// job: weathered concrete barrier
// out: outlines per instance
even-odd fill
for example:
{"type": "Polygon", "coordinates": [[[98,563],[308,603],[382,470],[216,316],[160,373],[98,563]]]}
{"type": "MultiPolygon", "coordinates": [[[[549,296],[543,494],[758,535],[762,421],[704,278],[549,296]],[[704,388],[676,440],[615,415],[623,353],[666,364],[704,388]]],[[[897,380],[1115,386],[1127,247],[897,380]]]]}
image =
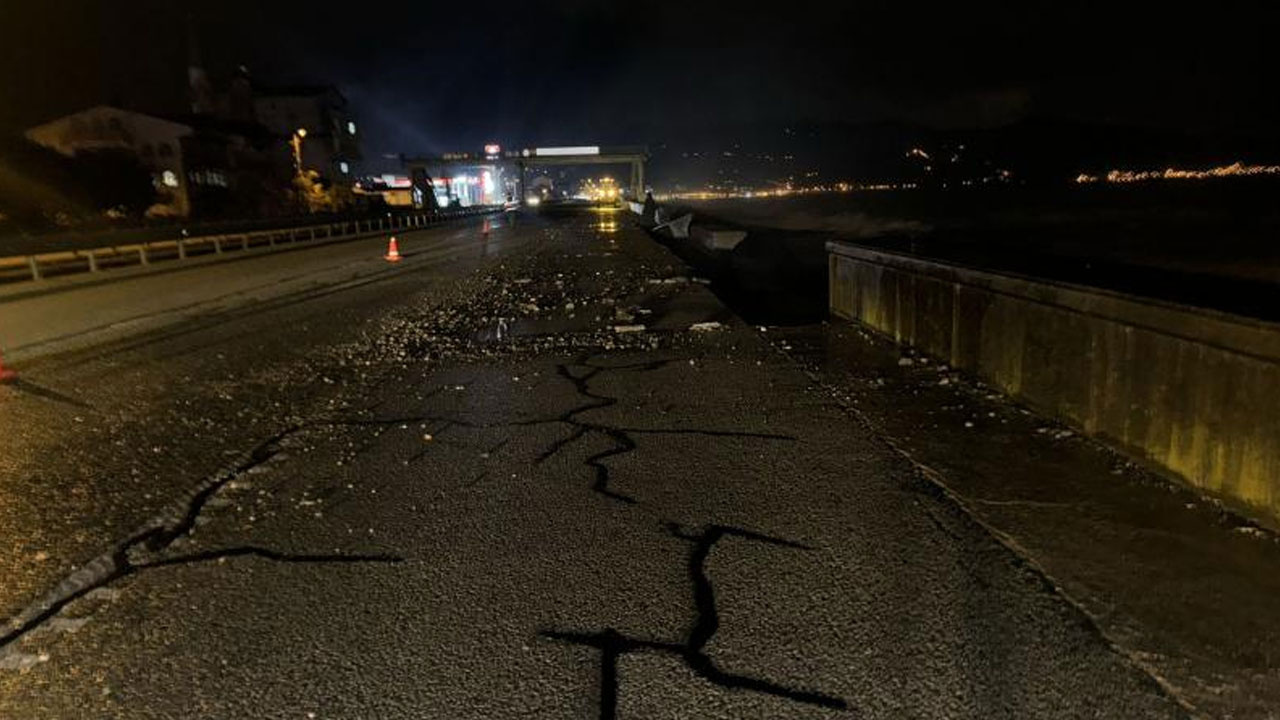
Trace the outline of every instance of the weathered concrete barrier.
{"type": "Polygon", "coordinates": [[[1096,289],[971,269],[839,242],[827,243],[831,313],[859,322],[972,373],[1040,411],[1049,413],[1152,463],[1272,526],[1280,526],[1280,325],[1096,289]]]}
{"type": "Polygon", "coordinates": [[[701,244],[708,250],[734,250],[746,237],[748,232],[741,230],[712,227],[701,225],[694,225],[690,231],[690,236],[701,244]]]}

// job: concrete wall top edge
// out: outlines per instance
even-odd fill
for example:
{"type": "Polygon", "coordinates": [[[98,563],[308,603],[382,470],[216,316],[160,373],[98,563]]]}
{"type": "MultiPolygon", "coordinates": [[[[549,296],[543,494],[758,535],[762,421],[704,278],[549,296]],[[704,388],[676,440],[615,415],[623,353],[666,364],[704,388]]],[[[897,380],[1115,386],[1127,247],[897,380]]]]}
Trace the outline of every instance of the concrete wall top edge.
{"type": "Polygon", "coordinates": [[[844,241],[829,241],[826,250],[831,254],[909,272],[947,282],[1004,294],[1130,325],[1188,340],[1213,345],[1229,351],[1273,362],[1280,362],[1280,324],[1232,314],[1131,295],[1103,289],[980,269],[871,248],[844,241]]]}

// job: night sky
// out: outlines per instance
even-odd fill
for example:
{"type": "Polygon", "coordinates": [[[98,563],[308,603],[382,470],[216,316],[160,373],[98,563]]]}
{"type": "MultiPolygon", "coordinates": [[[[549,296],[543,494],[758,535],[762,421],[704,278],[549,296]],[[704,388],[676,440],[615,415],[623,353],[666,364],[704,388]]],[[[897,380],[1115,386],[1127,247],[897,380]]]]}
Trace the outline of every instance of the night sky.
{"type": "Polygon", "coordinates": [[[1126,8],[1110,3],[950,3],[936,8],[908,2],[747,3],[477,2],[164,2],[149,0],[5,0],[0,3],[0,130],[10,132],[102,101],[169,114],[183,111],[187,13],[193,15],[206,66],[218,87],[237,64],[245,64],[258,84],[334,83],[350,97],[365,133],[365,156],[472,149],[491,139],[512,146],[540,143],[677,143],[693,128],[725,124],[902,120],[946,128],[998,126],[1031,117],[1271,137],[1280,133],[1275,11],[1235,11],[1220,2],[1179,11],[1173,3],[1126,8]]]}

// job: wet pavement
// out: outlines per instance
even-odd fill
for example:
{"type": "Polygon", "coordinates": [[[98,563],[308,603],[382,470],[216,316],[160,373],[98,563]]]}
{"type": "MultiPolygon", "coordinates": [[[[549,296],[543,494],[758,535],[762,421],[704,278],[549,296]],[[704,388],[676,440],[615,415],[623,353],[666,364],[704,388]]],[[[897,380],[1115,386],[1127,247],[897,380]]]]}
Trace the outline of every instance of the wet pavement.
{"type": "Polygon", "coordinates": [[[871,430],[883,438],[1001,540],[1032,561],[1100,626],[1109,639],[1191,706],[1208,717],[1279,717],[1280,709],[1280,536],[1140,463],[1025,408],[995,390],[931,358],[909,351],[852,324],[838,321],[797,328],[772,328],[770,343],[800,364],[871,430]]]}
{"type": "MultiPolygon", "coordinates": [[[[11,620],[0,643],[0,717],[78,718],[311,717],[1185,717],[1194,709],[1178,685],[1109,632],[1091,607],[1060,589],[1045,563],[990,527],[894,441],[902,432],[851,401],[857,378],[822,375],[800,342],[742,324],[683,263],[621,217],[592,213],[564,218],[508,217],[466,252],[330,292],[308,290],[249,312],[211,313],[190,332],[180,326],[43,360],[26,370],[26,387],[0,389],[6,446],[0,530],[9,541],[0,605],[11,620]]],[[[1057,553],[1080,528],[1064,527],[1057,553]]]]}
{"type": "MultiPolygon", "coordinates": [[[[409,254],[460,246],[461,253],[426,252],[368,278],[328,275],[329,284],[284,284],[287,292],[254,292],[166,315],[171,322],[131,334],[119,327],[97,327],[76,322],[77,305],[56,305],[47,316],[49,326],[74,328],[99,339],[99,343],[18,363],[21,382],[1,389],[0,435],[5,442],[0,458],[0,532],[10,550],[0,554],[0,613],[7,617],[174,503],[233,458],[290,423],[331,407],[340,389],[356,383],[374,383],[385,364],[331,357],[330,348],[355,342],[389,311],[407,304],[434,302],[457,293],[459,283],[524,239],[508,232],[483,238],[474,225],[464,234],[452,227],[412,234],[405,244],[409,254]]],[[[357,265],[343,254],[361,247],[376,262],[384,246],[360,241],[345,247],[314,249],[245,262],[275,264],[288,255],[298,267],[337,250],[339,264],[357,265]]],[[[161,273],[155,279],[192,286],[208,283],[211,297],[222,293],[222,286],[200,273],[161,273]]],[[[230,268],[244,273],[245,261],[207,268],[219,277],[230,268]]],[[[0,304],[5,330],[16,305],[0,304]]],[[[101,290],[115,296],[128,282],[101,290]]],[[[105,301],[92,294],[85,303],[105,301]]]]}

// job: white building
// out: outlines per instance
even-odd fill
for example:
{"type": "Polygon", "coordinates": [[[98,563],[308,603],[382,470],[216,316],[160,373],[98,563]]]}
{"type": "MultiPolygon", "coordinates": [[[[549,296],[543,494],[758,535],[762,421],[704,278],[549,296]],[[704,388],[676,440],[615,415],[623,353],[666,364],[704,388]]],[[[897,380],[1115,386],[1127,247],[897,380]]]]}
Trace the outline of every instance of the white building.
{"type": "Polygon", "coordinates": [[[178,215],[188,215],[191,209],[190,194],[183,159],[183,139],[192,135],[192,126],[149,115],[102,105],[59,118],[27,130],[24,135],[31,141],[67,156],[74,156],[77,152],[111,149],[132,151],[151,173],[162,203],[178,215]]]}

